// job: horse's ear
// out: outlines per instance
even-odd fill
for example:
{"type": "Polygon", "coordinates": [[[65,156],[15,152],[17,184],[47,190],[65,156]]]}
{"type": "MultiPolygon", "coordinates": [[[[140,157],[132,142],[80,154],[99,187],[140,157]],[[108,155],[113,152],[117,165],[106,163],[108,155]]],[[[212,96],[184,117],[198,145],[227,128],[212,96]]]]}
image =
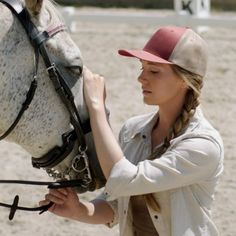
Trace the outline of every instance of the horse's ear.
{"type": "Polygon", "coordinates": [[[40,12],[42,7],[43,1],[44,0],[25,0],[26,7],[30,13],[31,14],[34,16],[38,15],[40,12]]]}

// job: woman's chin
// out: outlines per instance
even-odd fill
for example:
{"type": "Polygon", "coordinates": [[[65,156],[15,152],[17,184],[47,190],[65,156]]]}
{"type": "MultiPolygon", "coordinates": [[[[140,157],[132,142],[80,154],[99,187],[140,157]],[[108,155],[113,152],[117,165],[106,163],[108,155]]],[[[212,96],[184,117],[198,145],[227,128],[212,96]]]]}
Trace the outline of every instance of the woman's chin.
{"type": "Polygon", "coordinates": [[[149,106],[153,105],[157,105],[156,102],[155,102],[152,100],[146,97],[145,98],[144,96],[143,101],[145,105],[151,105],[149,106]]]}

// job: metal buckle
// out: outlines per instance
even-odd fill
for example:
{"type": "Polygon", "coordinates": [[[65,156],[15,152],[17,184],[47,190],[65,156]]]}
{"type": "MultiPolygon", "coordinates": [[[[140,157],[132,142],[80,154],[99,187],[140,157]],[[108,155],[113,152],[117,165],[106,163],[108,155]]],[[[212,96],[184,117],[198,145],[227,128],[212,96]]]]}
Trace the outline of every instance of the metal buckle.
{"type": "Polygon", "coordinates": [[[48,73],[49,75],[51,70],[55,73],[56,72],[56,68],[55,63],[52,63],[50,67],[46,68],[46,70],[48,73]]]}
{"type": "Polygon", "coordinates": [[[83,177],[82,179],[83,183],[81,186],[85,188],[87,188],[89,184],[90,184],[92,180],[91,173],[89,168],[89,164],[88,157],[86,153],[87,148],[86,146],[83,150],[81,146],[79,148],[79,154],[74,157],[72,161],[72,165],[71,167],[75,172],[79,174],[83,172],[83,177]]]}
{"type": "Polygon", "coordinates": [[[79,154],[74,157],[72,161],[72,168],[75,172],[79,173],[83,172],[87,169],[89,168],[88,158],[85,152],[86,151],[79,151],[79,154]]]}

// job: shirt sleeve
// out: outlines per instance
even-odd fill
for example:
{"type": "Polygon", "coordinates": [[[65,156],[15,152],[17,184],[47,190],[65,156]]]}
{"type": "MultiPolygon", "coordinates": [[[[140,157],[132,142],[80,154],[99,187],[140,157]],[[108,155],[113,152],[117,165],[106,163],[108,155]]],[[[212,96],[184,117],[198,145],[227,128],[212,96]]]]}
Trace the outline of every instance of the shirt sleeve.
{"type": "Polygon", "coordinates": [[[221,168],[219,168],[221,157],[221,150],[219,145],[210,139],[206,138],[198,138],[189,138],[181,141],[174,147],[164,153],[160,158],[152,160],[146,160],[141,162],[136,166],[129,162],[125,157],[115,164],[112,170],[105,187],[105,192],[110,199],[113,199],[124,196],[136,195],[154,192],[158,192],[172,189],[207,180],[217,175],[221,168]]]}
{"type": "Polygon", "coordinates": [[[108,201],[107,198],[108,197],[106,193],[102,192],[101,194],[96,197],[96,199],[100,199],[106,201],[107,203],[111,208],[113,210],[114,216],[112,221],[107,223],[106,226],[109,226],[107,227],[111,228],[118,224],[119,219],[118,210],[118,200],[116,200],[108,201]]]}

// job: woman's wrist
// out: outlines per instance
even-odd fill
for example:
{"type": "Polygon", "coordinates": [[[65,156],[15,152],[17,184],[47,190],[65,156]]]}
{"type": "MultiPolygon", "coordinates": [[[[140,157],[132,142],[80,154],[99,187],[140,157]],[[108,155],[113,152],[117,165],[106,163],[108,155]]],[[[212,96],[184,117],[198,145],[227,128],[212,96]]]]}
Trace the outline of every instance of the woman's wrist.
{"type": "Polygon", "coordinates": [[[88,106],[88,108],[90,115],[96,113],[102,113],[104,112],[105,114],[105,107],[104,103],[98,101],[95,101],[91,102],[88,106]]]}
{"type": "Polygon", "coordinates": [[[72,213],[70,217],[71,219],[79,221],[83,221],[83,219],[87,218],[88,214],[87,204],[82,202],[79,202],[78,207],[77,205],[73,208],[72,213]]]}
{"type": "Polygon", "coordinates": [[[76,206],[74,209],[73,213],[71,217],[71,219],[82,222],[87,223],[93,223],[94,221],[94,217],[95,207],[93,203],[91,202],[81,202],[80,201],[78,209],[76,206]]]}

